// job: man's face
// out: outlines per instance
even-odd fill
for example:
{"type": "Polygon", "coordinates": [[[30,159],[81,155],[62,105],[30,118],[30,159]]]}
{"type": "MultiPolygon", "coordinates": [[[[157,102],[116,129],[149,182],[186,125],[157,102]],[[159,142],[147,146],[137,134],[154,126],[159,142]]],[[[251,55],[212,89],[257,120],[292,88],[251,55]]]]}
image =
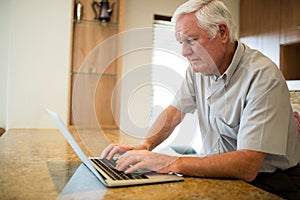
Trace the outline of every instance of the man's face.
{"type": "Polygon", "coordinates": [[[218,33],[215,38],[212,39],[207,32],[201,29],[198,24],[194,12],[189,14],[185,14],[179,17],[176,24],[176,38],[182,45],[182,55],[186,57],[189,61],[194,71],[200,73],[204,75],[218,75],[219,77],[220,73],[218,65],[221,61],[223,55],[224,57],[224,52],[222,47],[221,42],[218,38],[218,33]]]}

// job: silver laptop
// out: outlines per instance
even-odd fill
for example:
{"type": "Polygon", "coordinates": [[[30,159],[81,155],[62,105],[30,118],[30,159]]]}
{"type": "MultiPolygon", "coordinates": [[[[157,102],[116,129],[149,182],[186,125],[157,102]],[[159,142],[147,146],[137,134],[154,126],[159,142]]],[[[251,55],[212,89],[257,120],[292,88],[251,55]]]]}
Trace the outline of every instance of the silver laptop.
{"type": "Polygon", "coordinates": [[[135,185],[140,185],[156,183],[160,183],[177,181],[181,181],[184,179],[180,175],[174,174],[161,174],[156,172],[150,171],[143,172],[141,171],[134,173],[130,174],[126,174],[123,172],[119,171],[114,168],[115,162],[114,160],[101,159],[94,157],[87,157],[81,148],[67,128],[66,126],[55,112],[47,109],[47,111],[56,124],[60,131],[72,148],[82,161],[85,165],[98,179],[102,183],[107,187],[115,187],[135,185]]]}

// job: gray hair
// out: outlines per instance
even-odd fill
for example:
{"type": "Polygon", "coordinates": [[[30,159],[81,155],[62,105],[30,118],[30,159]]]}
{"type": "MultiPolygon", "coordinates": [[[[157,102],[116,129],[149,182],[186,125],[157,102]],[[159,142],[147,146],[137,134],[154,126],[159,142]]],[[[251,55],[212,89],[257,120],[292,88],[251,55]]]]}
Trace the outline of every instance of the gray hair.
{"type": "Polygon", "coordinates": [[[213,38],[215,37],[219,28],[218,24],[222,22],[226,24],[229,30],[229,37],[231,42],[234,42],[238,40],[237,33],[237,29],[230,12],[223,2],[219,0],[189,0],[177,8],[174,13],[172,18],[172,22],[176,23],[178,19],[181,15],[195,12],[195,15],[198,21],[199,27],[207,31],[209,35],[213,38]]]}

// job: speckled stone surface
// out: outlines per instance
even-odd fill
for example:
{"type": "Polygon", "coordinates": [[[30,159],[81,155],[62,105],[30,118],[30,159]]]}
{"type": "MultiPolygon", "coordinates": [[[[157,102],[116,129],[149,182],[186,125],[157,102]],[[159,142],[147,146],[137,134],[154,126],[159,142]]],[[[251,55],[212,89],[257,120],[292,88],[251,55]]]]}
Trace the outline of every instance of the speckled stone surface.
{"type": "Polygon", "coordinates": [[[293,91],[291,92],[290,93],[290,99],[293,110],[294,111],[299,113],[300,115],[300,92],[298,91],[293,91]]]}
{"type": "MultiPolygon", "coordinates": [[[[13,199],[73,199],[181,199],[248,199],[253,199],[257,200],[262,199],[279,199],[278,197],[239,180],[224,180],[186,177],[183,182],[138,186],[119,188],[106,188],[99,182],[95,178],[84,166],[57,130],[8,130],[0,139],[0,199],[4,200],[13,199]]],[[[76,139],[80,140],[80,144],[83,145],[86,152],[91,155],[100,153],[103,147],[110,139],[115,142],[121,139],[118,131],[107,131],[108,138],[101,133],[94,133],[75,135],[76,139]]]]}

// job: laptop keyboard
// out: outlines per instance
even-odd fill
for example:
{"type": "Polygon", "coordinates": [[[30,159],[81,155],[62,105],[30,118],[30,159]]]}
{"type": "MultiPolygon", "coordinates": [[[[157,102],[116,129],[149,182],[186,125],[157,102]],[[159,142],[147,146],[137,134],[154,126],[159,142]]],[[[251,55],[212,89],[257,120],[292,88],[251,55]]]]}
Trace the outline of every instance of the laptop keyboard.
{"type": "Polygon", "coordinates": [[[148,179],[148,177],[143,174],[139,173],[135,173],[127,174],[122,171],[118,171],[115,167],[116,165],[115,160],[100,159],[92,158],[91,160],[102,170],[106,172],[113,180],[127,180],[144,179],[148,179]]]}

